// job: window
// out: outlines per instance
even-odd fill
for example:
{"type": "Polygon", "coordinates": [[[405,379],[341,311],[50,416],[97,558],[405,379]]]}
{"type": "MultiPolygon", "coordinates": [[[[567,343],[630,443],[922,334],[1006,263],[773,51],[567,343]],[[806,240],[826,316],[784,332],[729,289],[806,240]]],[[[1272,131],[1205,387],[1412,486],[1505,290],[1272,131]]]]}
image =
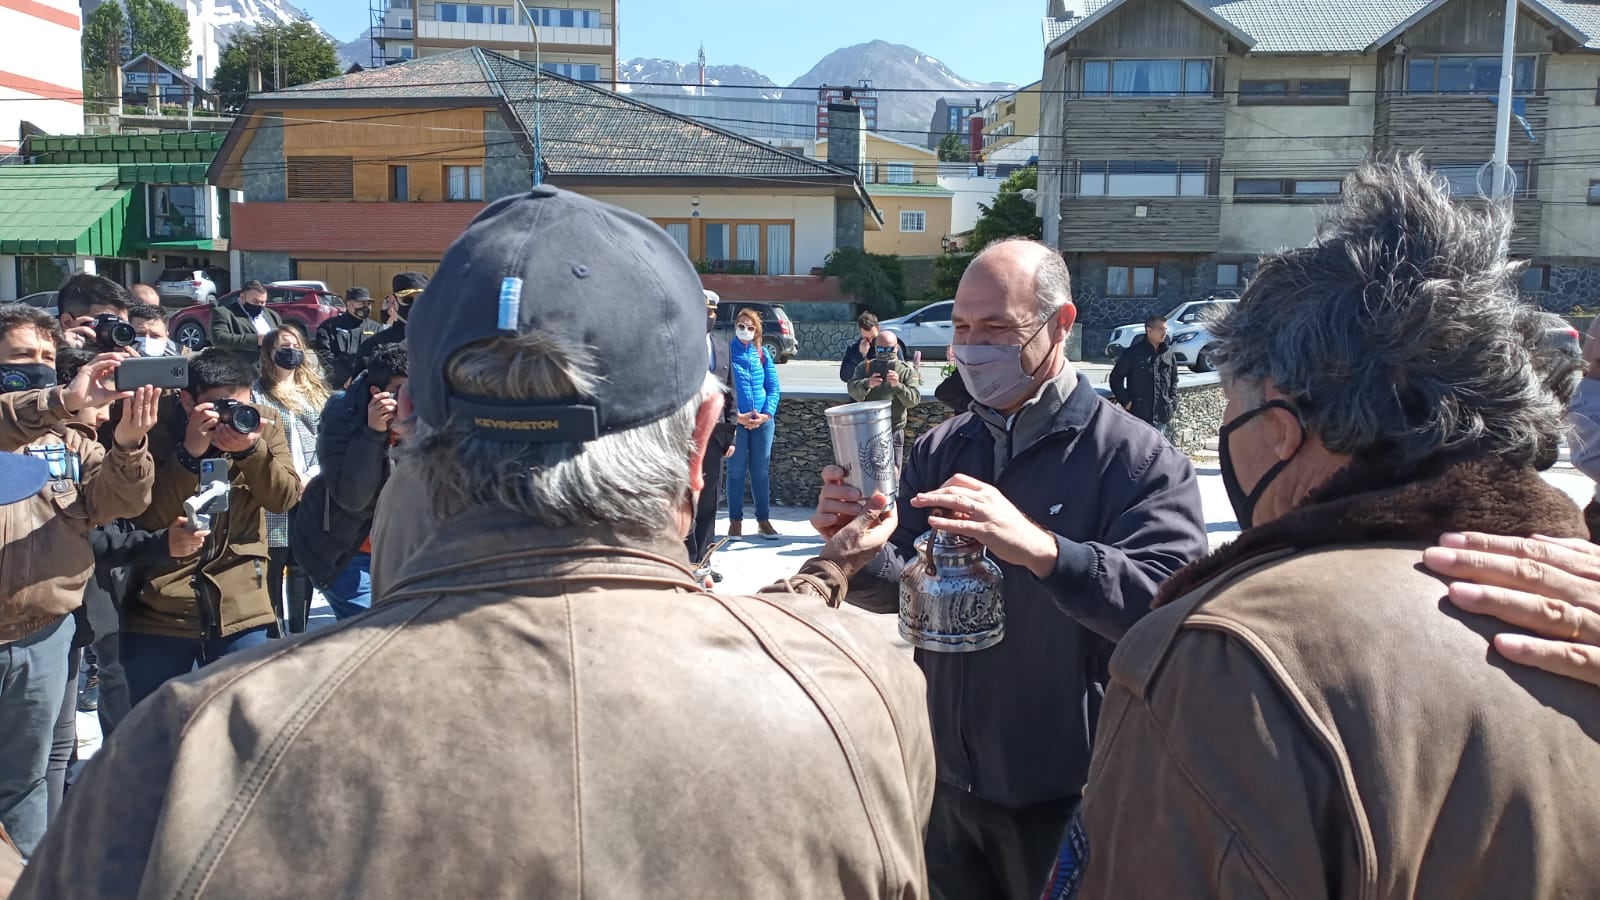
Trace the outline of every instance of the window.
{"type": "Polygon", "coordinates": [[[1156,268],[1151,266],[1108,265],[1106,297],[1147,297],[1156,295],[1156,268]]]}
{"type": "MultiPolygon", "coordinates": [[[[1414,56],[1407,61],[1406,87],[1407,93],[1474,94],[1495,94],[1499,91],[1500,56],[1414,56]]],[[[1513,91],[1520,93],[1532,93],[1536,87],[1536,61],[1534,56],[1517,56],[1513,64],[1513,91]]]]}
{"type": "Polygon", "coordinates": [[[1339,196],[1342,190],[1342,183],[1340,179],[1246,178],[1236,178],[1234,185],[1234,201],[1297,202],[1312,202],[1339,196]]]}
{"type": "Polygon", "coordinates": [[[922,233],[926,231],[926,213],[922,211],[900,211],[900,231],[910,233],[922,233]]]}
{"type": "Polygon", "coordinates": [[[187,240],[206,239],[213,236],[210,232],[206,189],[200,186],[184,185],[148,185],[147,193],[148,232],[152,237],[167,240],[187,240]]]}
{"type": "Polygon", "coordinates": [[[1268,80],[1240,80],[1238,100],[1239,105],[1347,105],[1349,97],[1349,79],[1272,79],[1268,80]]]}
{"type": "Polygon", "coordinates": [[[439,22],[455,22],[464,21],[462,7],[457,4],[440,3],[436,5],[436,17],[439,22]]]}
{"type": "Polygon", "coordinates": [[[1590,181],[1587,196],[1587,202],[1592,205],[1600,204],[1600,181],[1590,181]]]}
{"type": "Polygon", "coordinates": [[[548,72],[581,81],[599,81],[599,66],[591,64],[559,63],[547,63],[542,63],[542,68],[548,72]]]}
{"type": "MultiPolygon", "coordinates": [[[[1453,196],[1469,198],[1491,195],[1494,189],[1495,179],[1493,170],[1483,163],[1447,164],[1433,166],[1434,170],[1446,178],[1453,196]]],[[[1529,164],[1526,160],[1520,161],[1512,160],[1509,166],[1514,184],[1513,191],[1514,196],[1526,197],[1532,194],[1529,164]]]]}
{"type": "Polygon", "coordinates": [[[351,157],[286,157],[287,198],[293,200],[353,199],[353,162],[351,157]]]}
{"type": "Polygon", "coordinates": [[[1540,265],[1530,265],[1524,272],[1520,281],[1520,288],[1526,292],[1541,292],[1549,289],[1549,267],[1540,265]]]}
{"type": "Polygon", "coordinates": [[[1207,160],[1161,161],[1089,161],[1079,162],[1078,196],[1168,197],[1173,196],[1209,196],[1209,166],[1207,160]]]}
{"type": "Polygon", "coordinates": [[[1220,287],[1237,287],[1239,284],[1240,268],[1238,264],[1218,264],[1216,268],[1216,284],[1220,287]]]}
{"type": "Polygon", "coordinates": [[[1128,60],[1087,60],[1082,65],[1082,96],[1096,96],[1170,97],[1210,95],[1212,91],[1212,61],[1208,59],[1132,59],[1128,60]]]}
{"type": "Polygon", "coordinates": [[[600,28],[600,13],[595,10],[587,10],[532,8],[530,11],[535,21],[543,27],[600,28]]]}
{"type": "Polygon", "coordinates": [[[409,18],[400,18],[399,25],[400,29],[408,31],[413,29],[413,20],[409,18]]]}
{"type": "Polygon", "coordinates": [[[483,170],[481,166],[446,166],[447,200],[483,200],[483,170]]]}
{"type": "Polygon", "coordinates": [[[868,184],[874,183],[876,174],[875,163],[867,162],[861,166],[861,176],[863,183],[868,184]]]}
{"type": "Polygon", "coordinates": [[[409,201],[408,167],[404,165],[391,165],[389,171],[390,201],[405,202],[409,201]]]}
{"type": "Polygon", "coordinates": [[[74,271],[75,261],[70,257],[45,257],[17,256],[15,262],[18,292],[19,297],[43,291],[56,291],[74,271]]]}
{"type": "Polygon", "coordinates": [[[414,58],[414,47],[410,44],[397,45],[398,57],[402,59],[409,60],[414,58]]]}
{"type": "Polygon", "coordinates": [[[888,163],[887,168],[887,182],[891,184],[914,184],[914,165],[907,163],[888,163]]]}

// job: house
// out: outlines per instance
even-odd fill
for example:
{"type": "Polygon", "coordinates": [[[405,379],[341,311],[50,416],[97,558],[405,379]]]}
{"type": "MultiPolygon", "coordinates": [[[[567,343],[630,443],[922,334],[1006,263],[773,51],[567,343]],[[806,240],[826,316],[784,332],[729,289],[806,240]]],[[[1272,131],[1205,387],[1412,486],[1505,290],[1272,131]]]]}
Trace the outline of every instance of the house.
{"type": "Polygon", "coordinates": [[[937,100],[926,140],[926,147],[936,150],[946,135],[953,133],[959,135],[964,146],[970,151],[972,147],[972,134],[969,120],[976,115],[983,104],[977,99],[966,101],[953,100],[941,97],[937,100]]]}
{"type": "Polygon", "coordinates": [[[70,274],[87,271],[103,275],[125,285],[153,282],[167,268],[203,269],[228,267],[230,197],[207,183],[206,170],[224,137],[218,131],[115,136],[31,135],[24,150],[30,164],[0,167],[0,195],[8,199],[0,207],[0,298],[11,299],[42,290],[53,290],[70,274]]]}
{"type": "Polygon", "coordinates": [[[1036,135],[1039,129],[1041,105],[1040,82],[1037,81],[1012,93],[997,97],[977,112],[983,123],[983,139],[979,158],[986,160],[991,153],[1028,136],[1036,135]]]}
{"type": "Polygon", "coordinates": [[[1019,169],[1038,164],[1039,136],[1035,134],[1022,137],[997,149],[986,149],[984,162],[980,164],[942,164],[937,183],[952,193],[951,238],[964,237],[973,229],[982,211],[981,206],[992,206],[1005,179],[1019,169]]]}
{"type": "MultiPolygon", "coordinates": [[[[1241,287],[1260,253],[1310,241],[1323,205],[1339,198],[1342,178],[1369,153],[1420,151],[1462,197],[1479,197],[1493,149],[1504,17],[1502,0],[1183,0],[1051,0],[1045,35],[1039,202],[1047,238],[1069,259],[1087,347],[1100,344],[1109,329],[1208,294],[1241,287]]],[[[1531,262],[1523,289],[1548,309],[1563,311],[1600,295],[1600,186],[1593,163],[1600,148],[1600,5],[1570,0],[1522,0],[1515,30],[1514,113],[1509,152],[1516,185],[1511,253],[1531,262]]]]}
{"type": "Polygon", "coordinates": [[[184,72],[146,54],[140,54],[121,66],[123,80],[122,99],[125,105],[149,107],[159,114],[165,108],[215,110],[214,95],[207,94],[199,83],[184,72]]]}
{"type": "Polygon", "coordinates": [[[616,86],[618,13],[616,0],[564,0],[546,5],[525,5],[520,2],[434,2],[430,0],[379,0],[371,33],[374,67],[450,53],[473,45],[531,63],[537,61],[546,71],[573,79],[616,86]]]}
{"type": "MultiPolygon", "coordinates": [[[[936,152],[869,131],[866,135],[865,148],[860,170],[861,179],[883,217],[884,230],[866,233],[865,248],[869,252],[904,256],[934,256],[942,253],[951,234],[952,202],[956,194],[940,184],[940,167],[936,152]]],[[[830,154],[829,140],[817,141],[817,156],[825,158],[830,154]]]]}
{"type": "MultiPolygon", "coordinates": [[[[475,47],[251,97],[239,114],[209,172],[213,184],[242,192],[243,202],[232,210],[232,244],[247,279],[321,279],[334,288],[386,285],[393,274],[404,270],[432,271],[446,247],[490,201],[530,189],[537,166],[543,181],[635,211],[660,223],[704,270],[778,276],[810,273],[837,246],[860,246],[863,234],[882,223],[858,177],[849,140],[838,148],[850,166],[811,159],[631,99],[586,82],[540,72],[530,63],[475,47]]],[[[836,105],[835,125],[859,136],[860,109],[836,105]]]]}
{"type": "Polygon", "coordinates": [[[26,130],[74,134],[83,131],[83,85],[80,8],[77,0],[28,0],[0,4],[0,45],[5,49],[0,54],[0,164],[17,162],[26,130]]]}

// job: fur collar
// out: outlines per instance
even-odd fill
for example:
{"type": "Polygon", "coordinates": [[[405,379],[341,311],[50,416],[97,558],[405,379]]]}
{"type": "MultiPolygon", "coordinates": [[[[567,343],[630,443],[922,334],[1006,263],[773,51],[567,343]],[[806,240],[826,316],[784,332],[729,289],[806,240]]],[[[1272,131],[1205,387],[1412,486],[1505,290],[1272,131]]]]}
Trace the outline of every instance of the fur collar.
{"type": "Polygon", "coordinates": [[[1248,530],[1232,542],[1174,574],[1162,586],[1152,606],[1160,606],[1191,591],[1230,568],[1267,553],[1284,549],[1305,550],[1328,546],[1384,543],[1433,544],[1444,532],[1473,531],[1522,536],[1588,537],[1582,515],[1571,500],[1530,468],[1512,466],[1491,458],[1440,463],[1400,484],[1379,465],[1356,461],[1310,494],[1301,506],[1276,520],[1248,530]]]}

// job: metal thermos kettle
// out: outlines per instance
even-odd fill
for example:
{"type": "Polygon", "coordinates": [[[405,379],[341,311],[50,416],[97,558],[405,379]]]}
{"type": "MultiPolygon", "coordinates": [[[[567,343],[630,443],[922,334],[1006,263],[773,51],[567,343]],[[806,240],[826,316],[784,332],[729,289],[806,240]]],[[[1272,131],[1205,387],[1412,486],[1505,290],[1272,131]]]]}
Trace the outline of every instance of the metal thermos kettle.
{"type": "Polygon", "coordinates": [[[1004,637],[1003,575],[997,566],[988,558],[983,545],[974,539],[933,529],[913,542],[918,557],[902,571],[899,586],[899,632],[912,646],[929,651],[961,653],[981,650],[999,643],[1004,637]]]}

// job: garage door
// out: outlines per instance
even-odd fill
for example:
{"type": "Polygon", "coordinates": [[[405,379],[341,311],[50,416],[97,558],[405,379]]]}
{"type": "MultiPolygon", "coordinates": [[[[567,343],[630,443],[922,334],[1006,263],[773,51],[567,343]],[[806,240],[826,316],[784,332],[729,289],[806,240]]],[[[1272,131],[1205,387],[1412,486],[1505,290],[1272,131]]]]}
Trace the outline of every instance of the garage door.
{"type": "Polygon", "coordinates": [[[438,260],[424,261],[343,261],[295,260],[295,278],[303,280],[319,280],[327,284],[330,290],[343,295],[348,288],[356,286],[366,287],[373,296],[380,299],[389,293],[393,276],[410,271],[420,272],[431,277],[438,266],[438,260]]]}

